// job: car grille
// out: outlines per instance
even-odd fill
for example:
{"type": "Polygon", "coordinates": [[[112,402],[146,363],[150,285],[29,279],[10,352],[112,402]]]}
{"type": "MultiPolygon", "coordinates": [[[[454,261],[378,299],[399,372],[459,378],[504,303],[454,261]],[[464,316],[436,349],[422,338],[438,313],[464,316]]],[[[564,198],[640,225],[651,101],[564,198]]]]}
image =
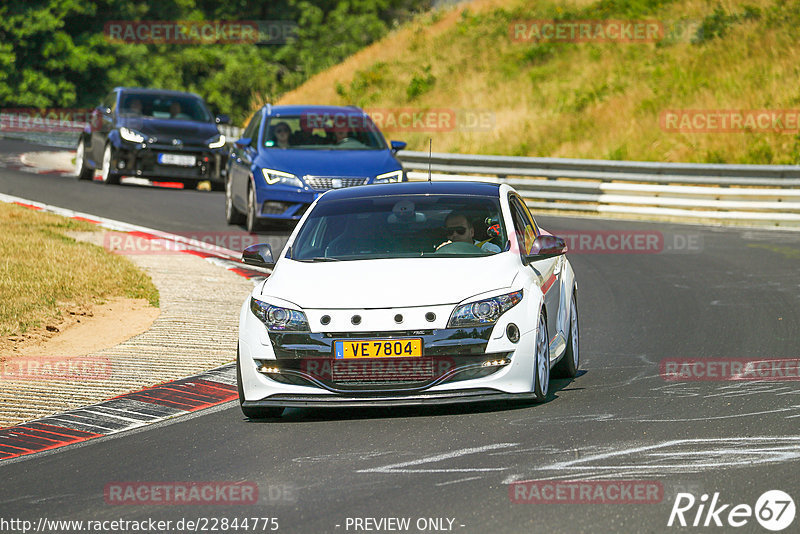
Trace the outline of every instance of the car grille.
{"type": "Polygon", "coordinates": [[[307,175],[303,177],[303,179],[309,187],[318,190],[323,190],[343,188],[367,184],[369,177],[351,177],[329,176],[311,176],[307,175]]]}
{"type": "Polygon", "coordinates": [[[332,382],[340,384],[354,384],[412,382],[434,379],[434,361],[429,358],[412,359],[394,359],[362,361],[332,361],[332,382]]]}

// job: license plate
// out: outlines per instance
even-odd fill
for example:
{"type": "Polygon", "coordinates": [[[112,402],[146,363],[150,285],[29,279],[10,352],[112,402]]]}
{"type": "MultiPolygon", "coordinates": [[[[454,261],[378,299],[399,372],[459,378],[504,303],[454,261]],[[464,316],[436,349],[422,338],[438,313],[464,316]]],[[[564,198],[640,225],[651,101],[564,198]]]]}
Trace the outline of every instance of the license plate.
{"type": "Polygon", "coordinates": [[[185,166],[188,167],[196,165],[196,157],[192,155],[169,154],[165,153],[158,153],[158,163],[165,165],[185,166]]]}
{"type": "Polygon", "coordinates": [[[411,338],[409,339],[382,339],[360,340],[339,340],[334,342],[334,353],[335,359],[377,358],[406,357],[422,357],[422,338],[411,338]]]}

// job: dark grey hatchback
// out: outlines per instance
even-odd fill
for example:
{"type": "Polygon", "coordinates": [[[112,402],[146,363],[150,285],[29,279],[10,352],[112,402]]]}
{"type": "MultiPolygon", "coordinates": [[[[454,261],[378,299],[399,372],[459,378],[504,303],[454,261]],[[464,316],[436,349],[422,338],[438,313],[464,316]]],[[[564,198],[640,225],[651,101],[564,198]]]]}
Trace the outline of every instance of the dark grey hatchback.
{"type": "Polygon", "coordinates": [[[92,113],[90,122],[81,134],[77,147],[75,173],[79,179],[92,179],[96,169],[101,169],[102,181],[110,184],[119,183],[121,177],[128,176],[184,183],[185,187],[196,186],[199,181],[209,180],[214,188],[224,185],[224,174],[227,157],[226,140],[217,125],[230,122],[227,116],[211,114],[201,97],[193,93],[152,89],[119,87],[114,89],[92,113]]]}

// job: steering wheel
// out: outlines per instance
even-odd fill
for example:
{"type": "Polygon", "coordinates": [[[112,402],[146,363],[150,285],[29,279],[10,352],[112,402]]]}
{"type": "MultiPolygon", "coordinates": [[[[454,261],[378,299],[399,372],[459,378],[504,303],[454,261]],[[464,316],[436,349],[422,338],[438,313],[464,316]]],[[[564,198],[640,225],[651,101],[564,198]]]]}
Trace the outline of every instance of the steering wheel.
{"type": "Polygon", "coordinates": [[[437,254],[476,254],[485,252],[481,248],[473,244],[464,242],[451,242],[441,246],[434,252],[437,254]]]}

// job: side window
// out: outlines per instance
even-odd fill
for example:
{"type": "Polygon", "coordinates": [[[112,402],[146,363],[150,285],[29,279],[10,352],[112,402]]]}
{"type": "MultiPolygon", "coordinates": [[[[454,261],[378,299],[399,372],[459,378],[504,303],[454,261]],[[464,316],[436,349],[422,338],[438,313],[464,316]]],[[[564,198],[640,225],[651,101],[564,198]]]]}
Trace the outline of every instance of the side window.
{"type": "Polygon", "coordinates": [[[525,216],[532,226],[534,233],[534,237],[540,235],[540,232],[534,218],[530,212],[527,206],[521,199],[517,199],[523,211],[525,216]]]}
{"type": "Polygon", "coordinates": [[[250,146],[257,146],[259,129],[262,119],[263,114],[260,109],[254,117],[253,117],[242,135],[243,138],[250,138],[251,140],[250,146]]]}
{"type": "Polygon", "coordinates": [[[535,227],[535,225],[525,205],[517,197],[510,197],[509,202],[514,223],[514,232],[516,236],[518,246],[521,254],[526,254],[530,251],[537,233],[535,227]]]}

